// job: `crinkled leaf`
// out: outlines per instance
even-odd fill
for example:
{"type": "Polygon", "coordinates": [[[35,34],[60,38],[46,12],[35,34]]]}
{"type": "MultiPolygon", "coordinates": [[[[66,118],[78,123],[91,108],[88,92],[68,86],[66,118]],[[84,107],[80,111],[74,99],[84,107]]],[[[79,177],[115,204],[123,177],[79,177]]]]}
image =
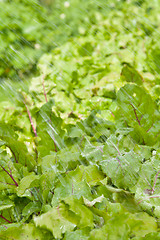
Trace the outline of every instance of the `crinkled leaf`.
{"type": "Polygon", "coordinates": [[[20,183],[17,189],[17,195],[22,197],[25,193],[28,190],[32,187],[36,187],[39,186],[39,176],[32,173],[23,178],[22,179],[20,182],[20,183]]]}
{"type": "MultiPolygon", "coordinates": [[[[141,136],[136,140],[140,143],[145,144],[151,144],[151,142],[149,139],[150,136],[148,132],[154,123],[155,119],[154,112],[155,114],[155,105],[151,97],[145,90],[145,89],[134,84],[127,84],[119,90],[117,94],[117,102],[120,109],[119,113],[125,120],[130,127],[133,127],[134,131],[132,132],[136,131],[136,135],[135,133],[134,138],[135,140],[137,135],[141,136]]],[[[154,140],[153,138],[152,141],[154,140]]]]}
{"type": "Polygon", "coordinates": [[[47,239],[49,240],[53,239],[50,233],[46,231],[35,227],[35,225],[31,223],[27,224],[15,224],[7,225],[7,230],[5,226],[1,226],[0,229],[0,235],[2,240],[11,240],[9,239],[16,240],[23,240],[21,239],[28,240],[35,240],[35,239],[39,240],[43,240],[47,239]]]}
{"type": "Polygon", "coordinates": [[[35,225],[44,229],[46,229],[52,232],[53,236],[56,238],[61,238],[63,233],[65,233],[68,231],[72,231],[76,226],[77,219],[76,219],[75,215],[73,215],[68,211],[64,205],[65,204],[60,204],[59,206],[52,209],[46,213],[41,215],[42,216],[36,217],[34,219],[35,225]]]}
{"type": "Polygon", "coordinates": [[[86,167],[82,165],[78,167],[73,171],[68,172],[66,176],[59,176],[59,180],[55,187],[54,194],[52,201],[52,205],[53,205],[57,204],[59,200],[72,195],[76,197],[77,199],[81,198],[82,195],[86,198],[91,200],[92,198],[91,190],[90,186],[94,186],[98,182],[104,178],[104,176],[102,172],[100,172],[96,166],[88,166],[86,167]]]}
{"type": "Polygon", "coordinates": [[[35,162],[32,156],[30,155],[29,154],[27,148],[25,144],[17,140],[18,137],[16,133],[15,135],[14,128],[7,124],[1,123],[0,124],[0,137],[3,141],[3,144],[10,149],[12,154],[13,154],[13,159],[14,157],[15,162],[20,163],[28,167],[29,170],[33,169],[35,162]]]}
{"type": "Polygon", "coordinates": [[[79,219],[77,225],[80,228],[88,227],[92,227],[94,226],[93,219],[93,213],[85,206],[84,206],[80,200],[74,198],[74,196],[71,196],[66,198],[65,197],[64,202],[69,205],[69,210],[71,210],[78,218],[79,219]]]}
{"type": "Polygon", "coordinates": [[[115,185],[120,188],[129,189],[133,187],[137,182],[139,177],[139,171],[141,167],[141,156],[136,155],[133,151],[131,151],[123,155],[122,155],[118,153],[114,156],[111,155],[108,159],[108,151],[107,154],[107,158],[105,155],[105,148],[104,150],[104,154],[103,159],[100,163],[104,173],[106,173],[108,177],[110,177],[114,185],[115,185]]]}
{"type": "Polygon", "coordinates": [[[18,186],[19,182],[19,177],[20,177],[18,172],[13,163],[13,162],[7,159],[5,161],[1,159],[0,162],[0,187],[1,191],[3,189],[7,189],[11,188],[14,189],[18,186]]]}
{"type": "Polygon", "coordinates": [[[137,202],[144,210],[155,214],[155,216],[159,217],[160,215],[160,206],[159,208],[160,202],[160,187],[159,172],[157,168],[158,167],[154,165],[154,162],[147,162],[144,164],[143,165],[139,174],[140,175],[137,183],[133,189],[134,192],[135,190],[135,198],[137,202]]]}

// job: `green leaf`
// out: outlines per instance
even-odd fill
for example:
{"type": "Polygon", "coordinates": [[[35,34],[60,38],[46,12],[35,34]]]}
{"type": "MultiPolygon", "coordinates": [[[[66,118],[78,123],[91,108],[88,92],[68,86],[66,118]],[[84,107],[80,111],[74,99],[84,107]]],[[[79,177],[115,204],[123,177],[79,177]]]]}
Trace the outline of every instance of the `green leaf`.
{"type": "Polygon", "coordinates": [[[142,212],[142,213],[131,214],[124,209],[120,204],[116,203],[109,203],[108,205],[107,212],[109,216],[108,220],[105,225],[101,228],[92,230],[90,234],[90,238],[88,239],[104,239],[104,236],[109,239],[124,239],[126,240],[135,236],[137,237],[142,236],[144,237],[147,233],[153,232],[157,230],[157,225],[155,219],[142,212]]]}
{"type": "Polygon", "coordinates": [[[62,129],[62,120],[61,118],[56,116],[54,112],[52,111],[53,101],[50,101],[48,102],[42,106],[37,114],[36,120],[37,122],[37,133],[38,135],[41,139],[38,145],[38,150],[41,157],[45,156],[50,154],[50,151],[57,151],[63,147],[63,142],[62,137],[64,133],[64,132],[62,129]]]}
{"type": "Polygon", "coordinates": [[[119,154],[115,148],[113,153],[111,149],[111,153],[109,159],[108,156],[110,152],[108,152],[108,145],[106,149],[104,147],[104,154],[102,162],[100,164],[103,170],[103,172],[107,174],[107,176],[111,178],[113,184],[119,188],[127,189],[131,189],[137,182],[139,177],[139,171],[141,167],[141,156],[137,156],[133,151],[131,151],[123,155],[119,154]],[[115,155],[111,156],[114,152],[115,155]]]}
{"type": "Polygon", "coordinates": [[[146,237],[141,237],[133,238],[133,240],[160,240],[160,233],[158,232],[152,232],[154,233],[150,233],[145,236],[146,237]]]}
{"type": "Polygon", "coordinates": [[[104,198],[104,197],[102,194],[101,196],[91,201],[88,200],[84,197],[83,196],[84,204],[89,207],[95,206],[94,205],[98,202],[102,202],[104,198]]]}
{"type": "Polygon", "coordinates": [[[39,178],[40,190],[43,203],[47,203],[50,192],[51,193],[54,186],[55,179],[55,175],[52,171],[48,171],[50,172],[47,172],[41,175],[40,180],[39,178]]]}
{"type": "Polygon", "coordinates": [[[0,229],[0,235],[2,240],[11,240],[9,239],[18,240],[23,240],[21,239],[28,240],[35,240],[35,239],[39,240],[43,240],[47,239],[49,240],[53,239],[50,233],[42,229],[36,228],[33,223],[26,224],[22,224],[24,225],[17,223],[19,224],[8,224],[7,226],[7,230],[5,226],[1,226],[0,229]]]}
{"type": "Polygon", "coordinates": [[[138,125],[142,127],[147,130],[150,126],[151,128],[154,118],[154,116],[155,106],[150,95],[146,92],[144,88],[138,86],[133,84],[127,84],[119,90],[117,94],[117,101],[119,108],[120,106],[121,113],[125,118],[126,119],[128,124],[133,127],[138,125]]]}
{"type": "Polygon", "coordinates": [[[146,92],[144,88],[138,86],[133,84],[127,84],[119,90],[117,94],[117,101],[119,108],[119,113],[124,119],[128,125],[129,126],[133,128],[133,132],[132,136],[136,139],[138,143],[143,144],[150,144],[148,145],[154,144],[154,140],[153,136],[150,135],[149,131],[152,126],[153,126],[155,119],[155,105],[150,95],[146,92]],[[149,139],[152,137],[151,140],[149,139]]]}
{"type": "Polygon", "coordinates": [[[159,184],[160,186],[159,174],[158,168],[160,167],[156,165],[158,164],[159,165],[159,158],[158,156],[158,161],[156,164],[156,160],[154,159],[153,158],[152,162],[145,162],[145,164],[143,164],[141,170],[139,174],[139,178],[137,183],[133,189],[133,190],[135,193],[135,199],[137,202],[143,209],[151,214],[153,214],[158,217],[160,216],[159,210],[160,198],[160,194],[159,196],[160,189],[159,184]]]}
{"type": "Polygon", "coordinates": [[[60,171],[65,172],[67,170],[75,169],[77,165],[78,165],[82,162],[82,158],[80,154],[79,147],[79,146],[75,144],[76,145],[74,145],[67,147],[64,148],[60,150],[57,154],[56,159],[58,167],[60,171]]]}
{"type": "Polygon", "coordinates": [[[90,232],[89,228],[82,228],[84,229],[73,231],[75,232],[67,232],[65,235],[64,240],[76,240],[74,239],[78,240],[82,240],[80,239],[87,240],[89,237],[89,232],[90,232]]]}
{"type": "Polygon", "coordinates": [[[75,221],[76,223],[76,218],[70,213],[69,213],[64,205],[65,204],[60,204],[59,206],[54,208],[46,213],[41,215],[40,217],[35,217],[34,219],[35,225],[44,229],[46,229],[52,232],[53,236],[56,238],[61,238],[63,233],[65,233],[68,231],[72,231],[76,226],[75,221]],[[71,218],[72,222],[68,220],[70,220],[71,218]]]}
{"type": "Polygon", "coordinates": [[[26,221],[29,217],[29,216],[33,214],[34,213],[40,212],[41,208],[41,203],[39,202],[33,202],[35,201],[28,203],[23,209],[22,214],[26,221]]]}
{"type": "Polygon", "coordinates": [[[57,158],[56,153],[54,156],[54,154],[52,155],[47,155],[40,160],[42,161],[38,164],[41,166],[42,173],[46,173],[51,172],[53,175],[53,179],[57,171],[57,158]]]}
{"type": "Polygon", "coordinates": [[[141,85],[143,84],[143,80],[141,75],[131,66],[127,64],[128,65],[124,65],[121,72],[121,78],[123,81],[136,83],[137,85],[141,85]]]}
{"type": "Polygon", "coordinates": [[[102,174],[95,165],[86,167],[82,165],[78,167],[73,171],[68,172],[67,174],[63,176],[61,175],[57,178],[59,178],[58,184],[57,182],[54,192],[54,195],[52,201],[52,205],[55,206],[59,203],[57,202],[66,198],[73,195],[75,198],[79,199],[83,196],[91,201],[92,199],[91,189],[90,186],[94,186],[100,181],[104,178],[103,172],[102,174]]]}
{"type": "Polygon", "coordinates": [[[75,196],[75,198],[79,199],[83,196],[85,196],[87,198],[92,199],[92,197],[91,190],[89,186],[86,182],[85,180],[81,181],[74,177],[67,176],[64,178],[60,177],[60,182],[58,182],[54,191],[54,195],[52,199],[52,206],[56,206],[60,200],[62,200],[69,196],[75,196]]]}
{"type": "Polygon", "coordinates": [[[69,210],[71,210],[77,217],[79,219],[77,223],[77,226],[80,228],[91,227],[92,229],[94,225],[93,220],[93,214],[87,207],[83,205],[81,201],[74,198],[74,196],[69,196],[71,197],[66,197],[64,200],[64,201],[68,206],[69,204],[69,210]]]}
{"type": "Polygon", "coordinates": [[[7,204],[9,205],[5,204],[1,205],[0,207],[0,211],[2,211],[6,209],[12,208],[14,205],[12,202],[11,204],[7,204]]]}
{"type": "Polygon", "coordinates": [[[30,190],[31,187],[35,187],[39,186],[39,176],[32,173],[26,176],[27,177],[22,178],[19,185],[17,189],[17,195],[21,197],[24,196],[25,196],[25,192],[30,190]]]}
{"type": "Polygon", "coordinates": [[[6,189],[16,189],[18,187],[19,181],[19,176],[20,178],[19,174],[12,161],[7,159],[6,160],[2,160],[1,158],[0,163],[0,188],[1,190],[6,189]]]}
{"type": "MultiPolygon", "coordinates": [[[[150,216],[146,213],[145,212],[141,212],[139,213],[135,213],[137,214],[133,215],[131,226],[132,230],[132,234],[131,235],[139,237],[144,236],[149,233],[157,231],[157,224],[154,218],[150,216]]],[[[130,223],[130,220],[127,222],[130,223]]]]}
{"type": "Polygon", "coordinates": [[[158,73],[160,73],[160,69],[159,67],[160,63],[159,61],[160,51],[159,47],[154,48],[156,49],[152,49],[148,52],[150,53],[146,55],[148,55],[148,60],[147,58],[149,66],[149,67],[152,72],[160,74],[158,73]]]}

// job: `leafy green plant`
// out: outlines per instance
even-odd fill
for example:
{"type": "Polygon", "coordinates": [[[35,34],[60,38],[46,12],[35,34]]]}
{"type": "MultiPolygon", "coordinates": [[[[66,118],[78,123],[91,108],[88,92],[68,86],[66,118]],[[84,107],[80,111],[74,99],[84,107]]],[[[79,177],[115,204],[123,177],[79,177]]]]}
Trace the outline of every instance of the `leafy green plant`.
{"type": "MultiPolygon", "coordinates": [[[[158,12],[157,3],[155,1],[153,9],[149,10],[150,1],[124,1],[123,7],[119,1],[114,1],[109,7],[101,7],[98,14],[97,4],[85,22],[82,28],[77,31],[82,35],[71,39],[64,44],[43,55],[39,60],[37,66],[39,73],[28,82],[14,84],[10,81],[1,82],[0,89],[0,229],[0,239],[32,240],[55,239],[86,239],[90,240],[99,239],[139,239],[160,239],[159,229],[160,179],[160,161],[159,141],[160,131],[159,122],[160,118],[159,89],[160,84],[154,60],[150,66],[146,60],[154,58],[153,50],[157,47],[155,42],[150,50],[152,37],[156,35],[151,25],[147,25],[145,18],[135,20],[134,10],[146,15],[149,11],[158,12]],[[108,9],[108,22],[104,15],[105,9],[108,9]],[[130,27],[130,32],[126,31],[126,27],[130,27]],[[140,4],[144,8],[139,8],[140,4]]],[[[88,9],[92,5],[90,1],[82,3],[82,9],[88,9]]],[[[7,1],[0,3],[4,6],[16,6],[13,1],[7,1]]],[[[41,10],[46,14],[46,10],[35,2],[35,8],[41,10]]],[[[150,14],[149,19],[156,23],[157,15],[150,14]]],[[[34,36],[30,33],[25,35],[34,42],[34,36]]],[[[79,6],[77,1],[69,3],[74,5],[72,15],[76,6],[79,6]]],[[[24,2],[21,6],[30,7],[30,2],[24,2]]],[[[16,71],[25,71],[24,65],[21,70],[18,66],[16,71]]],[[[73,35],[70,31],[68,36],[76,35],[77,27],[73,35]]],[[[71,19],[68,15],[67,21],[71,24],[71,19]]],[[[58,7],[57,13],[59,17],[60,8],[58,7]]],[[[77,18],[78,26],[81,16],[77,18]]],[[[62,6],[65,2],[61,1],[62,6]]],[[[48,44],[43,45],[47,48],[48,44]]]]}
{"type": "MultiPolygon", "coordinates": [[[[29,76],[37,73],[36,64],[39,58],[45,53],[51,52],[55,47],[60,46],[64,43],[72,40],[76,36],[83,37],[81,42],[77,44],[75,41],[76,48],[80,56],[91,56],[93,52],[100,53],[110,61],[105,61],[105,66],[100,66],[104,70],[100,73],[105,76],[105,72],[109,67],[110,62],[114,63],[123,62],[133,64],[141,71],[150,71],[155,74],[159,72],[158,67],[158,50],[159,28],[158,23],[159,5],[159,1],[155,1],[151,4],[148,0],[144,0],[142,4],[134,0],[130,1],[123,1],[123,5],[120,1],[113,0],[112,2],[100,0],[94,2],[90,0],[86,1],[72,0],[68,1],[56,0],[47,8],[43,3],[44,1],[33,0],[25,1],[14,0],[14,1],[5,0],[0,2],[1,19],[0,30],[0,76],[4,78],[9,77],[13,79],[24,79],[29,76]],[[90,40],[91,37],[97,41],[96,46],[90,40]],[[82,42],[85,37],[87,41],[82,42]]],[[[100,69],[95,68],[93,73],[98,74],[100,69]]]]}
{"type": "MultiPolygon", "coordinates": [[[[62,90],[54,81],[49,92],[46,85],[52,80],[43,78],[40,82],[42,95],[37,96],[33,89],[34,83],[38,84],[39,78],[34,78],[29,91],[19,91],[19,98],[15,94],[17,101],[13,112],[8,119],[8,114],[1,111],[4,120],[0,124],[1,154],[0,200],[1,198],[0,217],[1,226],[0,231],[1,239],[22,239],[22,235],[27,239],[104,239],[104,235],[109,239],[147,239],[151,236],[159,238],[157,218],[159,220],[159,212],[158,208],[160,199],[159,192],[159,149],[158,137],[160,130],[158,126],[159,112],[157,104],[144,87],[145,82],[139,86],[135,83],[141,78],[137,71],[131,83],[125,82],[126,75],[123,70],[121,76],[125,75],[121,82],[122,88],[114,90],[114,95],[110,94],[110,98],[102,95],[97,96],[99,100],[105,100],[106,111],[112,111],[112,117],[100,115],[104,108],[99,105],[92,111],[86,109],[85,105],[81,98],[75,99],[75,103],[82,112],[83,118],[74,113],[60,107],[53,100],[62,90]],[[17,110],[24,114],[25,125],[29,126],[27,137],[25,133],[25,127],[20,125],[19,116],[15,114],[17,110]]],[[[94,103],[95,97],[94,93],[91,97],[94,103]]],[[[87,101],[88,97],[84,95],[87,101]]]]}

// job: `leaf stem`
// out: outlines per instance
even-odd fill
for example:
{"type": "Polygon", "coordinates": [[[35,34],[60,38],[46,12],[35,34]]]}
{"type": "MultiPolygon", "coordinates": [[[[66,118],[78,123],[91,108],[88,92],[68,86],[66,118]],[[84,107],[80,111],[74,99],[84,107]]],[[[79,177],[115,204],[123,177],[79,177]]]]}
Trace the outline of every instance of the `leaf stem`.
{"type": "Polygon", "coordinates": [[[34,129],[34,125],[32,119],[31,114],[27,106],[25,100],[24,103],[27,111],[27,113],[29,117],[30,122],[34,133],[35,137],[37,137],[37,133],[35,127],[34,129]]]}
{"type": "Polygon", "coordinates": [[[155,190],[155,186],[157,181],[158,176],[160,172],[160,170],[159,170],[155,177],[154,185],[153,186],[151,190],[152,194],[153,194],[155,190]]]}
{"type": "Polygon", "coordinates": [[[147,200],[151,198],[160,198],[160,196],[158,195],[154,195],[156,196],[148,196],[148,197],[143,199],[138,202],[139,205],[142,201],[147,200]]]}
{"type": "Polygon", "coordinates": [[[139,126],[141,126],[140,121],[138,118],[138,116],[135,108],[132,103],[129,104],[132,106],[134,113],[136,117],[137,123],[138,121],[139,126]]]}
{"type": "Polygon", "coordinates": [[[120,167],[121,167],[123,175],[124,175],[123,169],[120,161],[118,157],[116,157],[116,159],[118,162],[120,167]]]}
{"type": "Polygon", "coordinates": [[[11,174],[1,165],[0,166],[7,174],[8,174],[15,184],[17,187],[18,185],[18,184],[11,174]]]}
{"type": "Polygon", "coordinates": [[[117,146],[111,141],[110,141],[112,145],[118,153],[118,155],[122,155],[121,154],[117,146]]]}
{"type": "Polygon", "coordinates": [[[4,219],[6,222],[11,223],[13,223],[7,219],[1,214],[0,213],[0,218],[4,219]]]}
{"type": "Polygon", "coordinates": [[[72,195],[74,195],[74,186],[72,181],[72,195]]]}
{"type": "Polygon", "coordinates": [[[11,148],[10,146],[6,145],[10,150],[12,153],[16,162],[17,164],[18,162],[18,161],[14,152],[11,148]]]}
{"type": "Polygon", "coordinates": [[[13,186],[16,185],[12,183],[8,183],[0,181],[0,183],[13,186]]]}

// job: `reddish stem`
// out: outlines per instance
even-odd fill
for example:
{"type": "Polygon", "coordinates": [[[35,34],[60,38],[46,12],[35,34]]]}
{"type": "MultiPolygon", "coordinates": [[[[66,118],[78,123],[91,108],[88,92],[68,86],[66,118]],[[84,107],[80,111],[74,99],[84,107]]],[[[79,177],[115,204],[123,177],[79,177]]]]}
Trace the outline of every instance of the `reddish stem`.
{"type": "Polygon", "coordinates": [[[17,164],[18,162],[18,161],[15,154],[11,148],[11,147],[6,145],[10,150],[12,153],[16,162],[17,164]]]}
{"type": "Polygon", "coordinates": [[[115,116],[111,110],[110,112],[113,117],[115,117],[115,116]]]}
{"type": "Polygon", "coordinates": [[[3,225],[1,226],[5,227],[7,230],[7,226],[3,225]]]}
{"type": "Polygon", "coordinates": [[[0,166],[7,174],[8,174],[15,184],[17,187],[18,185],[18,184],[11,174],[1,165],[0,166]]]}
{"type": "Polygon", "coordinates": [[[120,167],[121,167],[123,175],[124,175],[123,169],[120,161],[118,157],[116,157],[116,159],[118,162],[120,167]]]}
{"type": "Polygon", "coordinates": [[[96,148],[101,151],[103,154],[103,152],[102,148],[98,147],[96,148]]]}
{"type": "Polygon", "coordinates": [[[156,182],[159,174],[160,173],[160,169],[156,175],[155,179],[154,184],[151,190],[152,194],[154,193],[155,189],[156,182]]]}
{"type": "Polygon", "coordinates": [[[120,156],[121,154],[117,146],[111,141],[112,146],[113,146],[118,153],[120,156]]]}
{"type": "Polygon", "coordinates": [[[35,127],[34,129],[34,125],[32,119],[31,114],[25,102],[24,102],[27,112],[27,113],[29,117],[30,122],[34,133],[35,137],[37,137],[37,133],[35,127]]]}
{"type": "Polygon", "coordinates": [[[74,187],[72,182],[72,195],[74,195],[74,187]]]}
{"type": "Polygon", "coordinates": [[[137,123],[138,121],[139,126],[141,126],[140,121],[138,118],[138,116],[135,108],[134,108],[133,104],[130,103],[131,107],[132,106],[134,113],[136,117],[137,123]]]}
{"type": "Polygon", "coordinates": [[[156,195],[157,196],[149,196],[146,198],[139,201],[138,203],[139,205],[142,201],[152,198],[160,198],[160,196],[156,195]]]}
{"type": "Polygon", "coordinates": [[[0,183],[13,186],[16,184],[8,183],[0,181],[0,183]]]}
{"type": "Polygon", "coordinates": [[[153,126],[153,122],[152,125],[146,132],[148,133],[151,129],[153,126]]]}
{"type": "Polygon", "coordinates": [[[6,222],[11,223],[13,223],[4,217],[3,216],[1,213],[0,218],[1,218],[5,220],[6,222]]]}
{"type": "Polygon", "coordinates": [[[55,140],[53,140],[55,148],[55,152],[57,152],[57,146],[55,142],[55,140]]]}

